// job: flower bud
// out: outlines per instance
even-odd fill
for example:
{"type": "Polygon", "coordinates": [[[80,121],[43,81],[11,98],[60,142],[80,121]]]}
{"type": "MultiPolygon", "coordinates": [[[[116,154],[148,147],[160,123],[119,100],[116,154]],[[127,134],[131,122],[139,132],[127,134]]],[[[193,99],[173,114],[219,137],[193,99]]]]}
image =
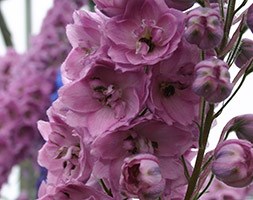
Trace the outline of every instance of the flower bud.
{"type": "MultiPolygon", "coordinates": [[[[210,3],[219,3],[219,0],[209,0],[210,3]]],[[[227,0],[223,0],[223,3],[227,3],[227,0]]]]}
{"type": "Polygon", "coordinates": [[[240,68],[250,60],[253,56],[253,40],[252,40],[245,38],[243,39],[242,40],[241,45],[238,52],[235,62],[236,66],[240,68]]]}
{"type": "Polygon", "coordinates": [[[186,23],[186,28],[187,26],[185,33],[186,40],[190,43],[195,44],[200,48],[205,50],[213,48],[219,45],[221,41],[223,34],[223,29],[221,23],[221,19],[218,11],[215,9],[200,7],[199,7],[190,12],[187,18],[186,23]]]}
{"type": "Polygon", "coordinates": [[[195,66],[195,75],[196,73],[195,79],[192,86],[193,90],[197,95],[202,96],[209,102],[211,103],[215,103],[220,102],[226,99],[230,94],[232,90],[233,86],[233,85],[230,81],[230,75],[228,71],[228,65],[224,62],[221,60],[214,58],[210,58],[210,59],[202,61],[195,66]]]}
{"type": "Polygon", "coordinates": [[[247,20],[246,21],[249,28],[253,33],[253,4],[248,8],[247,15],[247,20]]]}
{"type": "Polygon", "coordinates": [[[214,151],[214,160],[212,164],[212,172],[217,176],[215,177],[229,186],[234,187],[244,187],[248,185],[252,182],[253,176],[253,157],[252,144],[247,141],[234,139],[232,140],[228,140],[224,142],[219,144],[214,151]]]}
{"type": "Polygon", "coordinates": [[[168,6],[169,7],[174,8],[179,10],[183,10],[181,11],[188,9],[193,6],[193,5],[195,2],[195,0],[165,0],[165,2],[168,6]]]}
{"type": "Polygon", "coordinates": [[[157,199],[161,195],[164,190],[165,186],[165,179],[161,176],[160,168],[158,163],[158,159],[154,156],[150,154],[138,154],[137,156],[131,157],[126,158],[122,167],[122,171],[120,179],[120,183],[123,191],[125,192],[128,197],[136,197],[142,200],[157,199]]]}
{"type": "Polygon", "coordinates": [[[252,143],[253,143],[253,114],[244,114],[246,115],[241,115],[236,117],[229,121],[232,121],[231,128],[232,126],[232,130],[234,130],[238,138],[241,139],[247,140],[252,143]]]}

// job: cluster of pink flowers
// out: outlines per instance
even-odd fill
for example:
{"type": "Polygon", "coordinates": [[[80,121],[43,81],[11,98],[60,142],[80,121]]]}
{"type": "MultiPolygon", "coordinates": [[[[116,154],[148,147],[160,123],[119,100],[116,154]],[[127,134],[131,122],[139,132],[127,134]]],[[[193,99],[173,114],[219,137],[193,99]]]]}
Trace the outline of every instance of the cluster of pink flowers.
{"type": "Polygon", "coordinates": [[[1,58],[0,69],[0,140],[1,144],[0,151],[0,186],[5,182],[13,166],[26,158],[32,158],[35,163],[38,149],[42,144],[42,139],[37,129],[37,120],[46,118],[45,110],[50,106],[50,96],[54,89],[54,81],[56,72],[60,65],[63,61],[71,48],[66,36],[65,27],[72,19],[72,14],[74,10],[80,8],[82,1],[55,0],[53,8],[48,13],[45,19],[40,33],[32,39],[31,45],[28,51],[21,55],[17,54],[13,49],[8,50],[7,54],[1,58]]]}
{"type": "MultiPolygon", "coordinates": [[[[181,11],[191,7],[195,1],[153,0],[125,0],[117,1],[93,0],[97,5],[95,12],[80,10],[73,13],[74,23],[67,26],[67,33],[72,49],[61,68],[64,85],[59,91],[59,97],[47,111],[49,121],[38,121],[38,127],[46,142],[39,152],[38,163],[49,170],[47,179],[40,187],[39,200],[96,199],[121,199],[137,198],[144,200],[172,200],[191,199],[196,184],[194,175],[208,175],[211,170],[218,179],[231,186],[243,187],[249,184],[253,177],[252,149],[249,142],[239,140],[223,142],[207,157],[211,162],[206,162],[207,170],[202,174],[196,168],[191,167],[191,160],[197,153],[191,150],[200,146],[197,159],[203,158],[205,146],[206,132],[209,132],[214,118],[214,104],[225,100],[230,94],[233,88],[228,69],[228,64],[223,61],[216,48],[224,51],[224,35],[222,18],[217,5],[210,5],[204,8],[198,7],[187,14],[181,11]],[[227,169],[227,165],[236,167],[227,169]]],[[[197,193],[202,189],[201,179],[197,193]]]]}

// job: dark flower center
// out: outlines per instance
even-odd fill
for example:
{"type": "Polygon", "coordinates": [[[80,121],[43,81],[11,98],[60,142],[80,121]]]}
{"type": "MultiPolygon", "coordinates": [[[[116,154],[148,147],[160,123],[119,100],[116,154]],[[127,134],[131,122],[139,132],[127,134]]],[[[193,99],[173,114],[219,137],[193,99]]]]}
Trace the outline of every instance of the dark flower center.
{"type": "Polygon", "coordinates": [[[155,46],[155,45],[152,41],[152,37],[147,38],[143,37],[139,39],[139,43],[140,42],[147,44],[149,48],[148,53],[152,52],[154,50],[155,46]]]}
{"type": "Polygon", "coordinates": [[[92,86],[93,89],[95,93],[94,92],[93,97],[103,104],[109,107],[114,107],[115,103],[119,100],[121,99],[122,92],[120,89],[113,85],[110,85],[108,86],[101,81],[100,78],[93,78],[91,82],[92,86]]]}
{"type": "Polygon", "coordinates": [[[165,97],[169,97],[174,95],[175,93],[175,87],[169,83],[165,82],[161,82],[159,86],[160,90],[165,97]]]}
{"type": "Polygon", "coordinates": [[[139,170],[140,164],[135,164],[137,165],[133,165],[133,166],[128,168],[129,178],[129,183],[134,184],[137,186],[139,184],[138,177],[138,176],[140,172],[139,170]]]}

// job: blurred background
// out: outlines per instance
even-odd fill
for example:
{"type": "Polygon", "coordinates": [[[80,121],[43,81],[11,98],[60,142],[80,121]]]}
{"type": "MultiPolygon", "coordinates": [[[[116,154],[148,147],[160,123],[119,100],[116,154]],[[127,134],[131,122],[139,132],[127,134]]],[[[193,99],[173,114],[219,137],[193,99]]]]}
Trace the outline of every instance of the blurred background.
{"type": "MultiPolygon", "coordinates": [[[[53,4],[53,0],[0,0],[0,13],[3,17],[10,32],[13,44],[13,46],[18,53],[24,53],[28,47],[29,39],[30,35],[35,35],[39,33],[41,26],[43,20],[46,15],[47,11],[51,8],[53,4]]],[[[1,191],[1,195],[0,200],[12,200],[16,199],[19,195],[20,191],[20,167],[15,166],[12,170],[7,183],[3,185],[1,191]]],[[[5,54],[7,49],[6,45],[2,36],[2,32],[1,31],[0,42],[0,54],[1,56],[5,54]]]]}

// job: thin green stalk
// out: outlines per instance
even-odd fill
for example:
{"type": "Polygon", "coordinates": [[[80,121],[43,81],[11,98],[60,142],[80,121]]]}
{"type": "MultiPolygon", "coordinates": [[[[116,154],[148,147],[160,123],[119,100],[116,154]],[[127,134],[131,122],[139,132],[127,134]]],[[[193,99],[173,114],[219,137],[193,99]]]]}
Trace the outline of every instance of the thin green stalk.
{"type": "Polygon", "coordinates": [[[26,17],[25,15],[26,19],[26,45],[28,49],[29,46],[29,42],[32,29],[32,25],[30,24],[32,24],[31,9],[31,0],[26,0],[25,5],[26,17]]]}
{"type": "Polygon", "coordinates": [[[35,187],[36,185],[36,181],[38,180],[39,174],[40,173],[36,172],[35,173],[34,166],[31,160],[24,160],[26,161],[22,161],[22,162],[20,165],[20,187],[21,191],[26,191],[28,195],[29,199],[34,199],[36,198],[36,194],[37,192],[35,187]]]}
{"type": "Polygon", "coordinates": [[[190,176],[187,166],[186,162],[185,161],[183,154],[181,157],[181,160],[183,164],[185,176],[188,182],[189,182],[190,176]]]}
{"type": "Polygon", "coordinates": [[[12,47],[13,45],[11,37],[11,34],[8,28],[3,15],[1,9],[0,10],[0,27],[3,37],[5,44],[8,47],[12,47]]]}
{"type": "Polygon", "coordinates": [[[100,179],[100,183],[103,189],[109,196],[113,197],[113,195],[110,188],[109,190],[106,185],[103,180],[104,179],[100,179]]]}
{"type": "Polygon", "coordinates": [[[220,45],[220,51],[222,51],[225,47],[227,43],[229,36],[229,34],[231,27],[234,15],[235,6],[236,2],[236,0],[230,0],[228,6],[228,7],[225,23],[224,28],[224,32],[221,44],[220,45]]]}
{"type": "Polygon", "coordinates": [[[191,200],[197,183],[201,172],[202,164],[206,147],[209,134],[213,120],[214,106],[215,105],[211,104],[209,105],[209,109],[206,117],[205,124],[203,131],[200,135],[202,143],[200,144],[199,148],[195,165],[192,175],[189,182],[185,198],[185,200],[191,200]]]}
{"type": "MultiPolygon", "coordinates": [[[[231,66],[232,66],[233,63],[239,51],[239,47],[241,43],[242,37],[246,31],[247,31],[248,27],[242,24],[242,26],[240,28],[240,32],[239,37],[238,37],[235,45],[233,49],[233,51],[231,51],[227,60],[228,65],[231,66]]],[[[244,19],[244,15],[242,20],[243,21],[244,19]]]]}
{"type": "Polygon", "coordinates": [[[227,62],[230,67],[233,63],[234,59],[238,52],[238,49],[240,48],[238,48],[241,42],[241,41],[243,34],[244,33],[240,33],[240,34],[238,38],[235,46],[233,50],[233,51],[230,52],[227,62]]]}
{"type": "Polygon", "coordinates": [[[219,8],[221,15],[223,23],[224,21],[224,15],[225,17],[224,12],[224,4],[223,0],[219,0],[219,8]]]}
{"type": "Polygon", "coordinates": [[[205,170],[208,165],[209,163],[210,165],[211,160],[212,162],[213,156],[212,156],[203,164],[202,171],[205,170]]]}
{"type": "Polygon", "coordinates": [[[201,191],[197,197],[198,200],[208,189],[212,182],[214,178],[214,175],[212,174],[210,179],[206,186],[203,190],[202,193],[201,191]]]}
{"type": "Polygon", "coordinates": [[[244,0],[240,5],[234,12],[234,15],[243,7],[247,4],[248,0],[244,0]]]}
{"type": "Polygon", "coordinates": [[[205,116],[206,102],[204,98],[201,98],[201,103],[202,107],[201,114],[201,128],[200,129],[202,133],[203,131],[203,130],[205,122],[205,116]]]}

